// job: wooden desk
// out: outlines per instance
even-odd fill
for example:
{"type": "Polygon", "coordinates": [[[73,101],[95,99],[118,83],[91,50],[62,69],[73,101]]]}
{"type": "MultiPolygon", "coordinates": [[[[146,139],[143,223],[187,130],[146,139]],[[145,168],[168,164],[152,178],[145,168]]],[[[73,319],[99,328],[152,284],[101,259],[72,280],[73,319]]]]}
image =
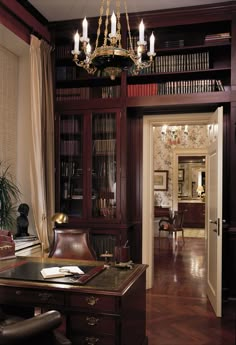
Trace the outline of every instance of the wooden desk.
{"type": "Polygon", "coordinates": [[[54,278],[54,281],[43,279],[40,272],[41,268],[50,266],[79,265],[83,270],[83,267],[101,265],[101,262],[78,261],[43,258],[18,257],[12,260],[7,260],[0,262],[0,304],[19,306],[42,307],[48,309],[56,309],[60,311],[65,315],[67,326],[67,335],[75,345],[133,345],[147,345],[147,339],[145,331],[146,325],[146,294],[145,290],[146,278],[146,265],[135,265],[133,269],[124,269],[112,267],[102,272],[84,285],[79,285],[75,283],[71,283],[70,278],[54,278]]]}

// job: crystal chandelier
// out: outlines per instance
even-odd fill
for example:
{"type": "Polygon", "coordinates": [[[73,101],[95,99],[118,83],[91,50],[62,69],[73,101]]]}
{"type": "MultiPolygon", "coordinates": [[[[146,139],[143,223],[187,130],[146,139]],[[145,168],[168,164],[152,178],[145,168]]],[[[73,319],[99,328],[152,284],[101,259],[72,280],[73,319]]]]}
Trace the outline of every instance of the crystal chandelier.
{"type": "Polygon", "coordinates": [[[174,146],[181,143],[181,138],[182,134],[184,135],[184,139],[186,139],[188,135],[188,125],[182,126],[173,126],[163,125],[161,129],[161,132],[162,140],[172,146],[174,146]]]}
{"type": "Polygon", "coordinates": [[[127,6],[126,0],[123,0],[125,16],[127,25],[129,48],[125,50],[122,46],[121,39],[120,4],[120,0],[113,1],[117,4],[114,6],[116,10],[112,12],[111,19],[111,27],[109,24],[110,7],[111,0],[106,0],[106,11],[104,11],[104,4],[105,0],[101,0],[100,10],[100,14],[98,22],[97,33],[95,48],[93,52],[88,35],[88,23],[86,17],[84,19],[82,23],[83,34],[81,38],[77,30],[77,32],[74,37],[74,41],[73,60],[77,66],[84,68],[89,74],[94,74],[97,70],[101,70],[113,80],[120,75],[122,70],[127,70],[134,74],[139,74],[140,70],[151,66],[155,55],[154,48],[155,38],[152,32],[150,39],[150,45],[148,53],[147,51],[147,43],[144,38],[144,25],[142,20],[139,26],[139,40],[137,43],[137,51],[135,51],[132,43],[127,6]],[[99,45],[103,23],[104,18],[104,25],[103,44],[99,45]],[[108,35],[109,25],[111,28],[111,32],[108,35]]]}

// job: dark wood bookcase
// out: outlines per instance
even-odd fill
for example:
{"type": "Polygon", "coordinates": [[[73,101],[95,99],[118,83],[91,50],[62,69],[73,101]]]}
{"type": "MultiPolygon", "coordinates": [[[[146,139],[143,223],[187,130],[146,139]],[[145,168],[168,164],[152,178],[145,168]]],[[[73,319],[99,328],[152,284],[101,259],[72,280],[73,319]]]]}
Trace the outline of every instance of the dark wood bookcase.
{"type": "MultiPolygon", "coordinates": [[[[63,185],[65,178],[62,173],[62,155],[60,143],[64,134],[60,130],[60,123],[68,116],[83,118],[83,204],[82,211],[69,215],[70,225],[78,227],[85,226],[91,229],[97,251],[112,250],[113,246],[129,239],[132,251],[131,255],[133,260],[141,262],[142,256],[142,221],[142,119],[144,114],[175,113],[190,111],[210,111],[221,105],[224,105],[224,193],[223,197],[224,205],[223,213],[228,225],[224,229],[230,230],[226,236],[228,241],[235,238],[236,220],[235,208],[236,200],[233,191],[236,187],[235,173],[235,135],[234,131],[236,120],[236,68],[234,62],[236,58],[236,6],[234,0],[224,3],[159,11],[129,14],[133,47],[137,40],[137,30],[140,20],[143,19],[147,36],[153,31],[156,38],[155,48],[156,54],[153,65],[136,76],[123,72],[121,76],[113,81],[103,75],[91,76],[80,68],[76,67],[72,60],[73,36],[76,30],[80,28],[82,20],[50,23],[50,28],[55,44],[55,94],[56,122],[56,200],[57,210],[63,210],[63,185]],[[93,156],[92,113],[108,111],[115,112],[117,129],[116,152],[119,162],[116,167],[116,208],[115,217],[109,217],[93,212],[94,197],[92,184],[93,164],[93,156]]],[[[92,32],[96,33],[97,18],[88,19],[90,38],[92,32]]],[[[122,30],[122,43],[128,45],[127,32],[122,30]]],[[[236,288],[234,284],[230,291],[236,294],[236,288]]]]}

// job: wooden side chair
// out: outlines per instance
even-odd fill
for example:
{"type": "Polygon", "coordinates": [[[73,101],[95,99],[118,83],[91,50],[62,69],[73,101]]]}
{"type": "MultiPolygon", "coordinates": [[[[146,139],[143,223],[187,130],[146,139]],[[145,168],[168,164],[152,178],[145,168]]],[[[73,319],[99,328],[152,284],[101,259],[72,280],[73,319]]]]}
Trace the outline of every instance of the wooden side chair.
{"type": "Polygon", "coordinates": [[[89,236],[89,229],[60,229],[54,228],[54,234],[53,243],[51,249],[49,253],[49,257],[58,258],[88,260],[96,260],[97,258],[96,254],[90,243],[89,236]]]}
{"type": "Polygon", "coordinates": [[[184,234],[183,222],[184,220],[184,212],[182,211],[176,211],[174,212],[174,216],[173,218],[165,219],[161,219],[159,222],[159,241],[160,239],[161,232],[168,232],[169,235],[174,235],[175,241],[176,244],[177,242],[177,233],[180,232],[182,233],[182,239],[183,243],[185,243],[184,234]]]}

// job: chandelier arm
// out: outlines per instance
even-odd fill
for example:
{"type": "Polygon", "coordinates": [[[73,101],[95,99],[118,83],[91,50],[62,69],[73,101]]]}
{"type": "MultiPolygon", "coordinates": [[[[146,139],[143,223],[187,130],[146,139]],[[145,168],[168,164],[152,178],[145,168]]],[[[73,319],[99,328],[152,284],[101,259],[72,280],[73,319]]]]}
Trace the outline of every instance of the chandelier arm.
{"type": "Polygon", "coordinates": [[[100,11],[100,15],[98,21],[97,36],[96,38],[95,51],[98,47],[100,34],[101,32],[102,18],[104,10],[104,0],[101,0],[100,11]]]}
{"type": "Polygon", "coordinates": [[[121,41],[121,30],[120,15],[120,0],[118,0],[116,1],[117,15],[117,39],[119,48],[122,48],[121,41]]]}
{"type": "MultiPolygon", "coordinates": [[[[132,43],[131,34],[129,20],[128,12],[127,8],[127,4],[126,0],[124,0],[125,13],[127,25],[128,36],[129,40],[130,49],[134,55],[133,43],[132,45],[132,43]]],[[[127,48],[128,50],[128,47],[127,48]]]]}
{"type": "Polygon", "coordinates": [[[110,0],[107,0],[106,11],[105,27],[104,32],[104,46],[107,46],[108,30],[109,16],[110,0]]]}

